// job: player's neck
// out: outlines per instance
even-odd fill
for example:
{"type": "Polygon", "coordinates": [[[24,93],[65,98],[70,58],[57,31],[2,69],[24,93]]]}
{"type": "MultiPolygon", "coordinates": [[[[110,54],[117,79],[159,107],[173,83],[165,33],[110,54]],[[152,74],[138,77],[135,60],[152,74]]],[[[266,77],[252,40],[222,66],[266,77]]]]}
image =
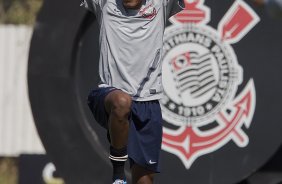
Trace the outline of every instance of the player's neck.
{"type": "Polygon", "coordinates": [[[133,10],[139,10],[141,8],[143,1],[144,0],[123,0],[123,5],[126,9],[133,10]]]}

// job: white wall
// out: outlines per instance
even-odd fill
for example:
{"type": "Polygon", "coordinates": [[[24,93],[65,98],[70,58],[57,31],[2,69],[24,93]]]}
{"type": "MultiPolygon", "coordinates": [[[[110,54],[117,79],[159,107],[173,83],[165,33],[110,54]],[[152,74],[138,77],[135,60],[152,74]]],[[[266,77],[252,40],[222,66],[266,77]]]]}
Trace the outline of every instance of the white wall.
{"type": "Polygon", "coordinates": [[[28,97],[27,78],[27,68],[29,45],[32,33],[32,28],[24,25],[19,26],[9,25],[0,25],[0,156],[17,156],[22,153],[32,153],[36,154],[41,153],[45,153],[35,128],[28,97]]]}

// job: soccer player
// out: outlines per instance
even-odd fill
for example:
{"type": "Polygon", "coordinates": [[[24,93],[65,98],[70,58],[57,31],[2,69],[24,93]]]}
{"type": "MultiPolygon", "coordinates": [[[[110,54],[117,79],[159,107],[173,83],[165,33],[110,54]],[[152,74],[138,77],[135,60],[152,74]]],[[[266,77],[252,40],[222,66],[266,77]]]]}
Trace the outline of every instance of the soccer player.
{"type": "Polygon", "coordinates": [[[162,132],[162,119],[160,106],[158,101],[162,95],[162,85],[161,76],[163,36],[167,19],[184,8],[184,4],[183,0],[83,0],[82,5],[95,14],[100,27],[100,49],[99,76],[101,81],[97,89],[91,91],[88,98],[88,104],[97,122],[102,126],[107,129],[110,143],[110,153],[109,157],[113,167],[113,183],[118,184],[126,184],[126,178],[124,172],[124,167],[125,163],[129,158],[133,183],[142,184],[149,184],[153,183],[154,174],[159,172],[159,156],[161,148],[162,132]]]}

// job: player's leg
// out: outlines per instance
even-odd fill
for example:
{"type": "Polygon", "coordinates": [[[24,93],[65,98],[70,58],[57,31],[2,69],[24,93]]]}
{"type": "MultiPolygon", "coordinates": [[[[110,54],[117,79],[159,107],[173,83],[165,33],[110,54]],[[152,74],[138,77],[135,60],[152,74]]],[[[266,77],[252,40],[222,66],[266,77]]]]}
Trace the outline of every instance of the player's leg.
{"type": "Polygon", "coordinates": [[[130,131],[128,142],[128,154],[129,152],[131,170],[132,174],[133,184],[153,184],[154,175],[160,171],[159,166],[161,145],[162,139],[162,119],[160,106],[158,101],[156,100],[154,101],[148,101],[138,102],[134,101],[132,104],[130,131]]]}
{"type": "Polygon", "coordinates": [[[111,145],[116,148],[120,149],[127,145],[128,134],[129,124],[128,119],[131,109],[131,105],[132,101],[130,96],[124,92],[123,92],[119,90],[114,90],[107,95],[105,99],[105,107],[107,112],[109,116],[109,131],[111,139],[111,145]]]}
{"type": "Polygon", "coordinates": [[[105,99],[105,108],[109,116],[109,120],[108,124],[110,137],[111,141],[110,153],[110,157],[113,167],[113,180],[120,179],[125,179],[124,168],[125,163],[127,159],[127,142],[128,138],[129,124],[128,119],[130,114],[132,101],[130,96],[124,92],[118,90],[114,90],[107,95],[105,99]]]}
{"type": "Polygon", "coordinates": [[[155,173],[152,171],[150,171],[136,164],[133,164],[132,168],[131,166],[132,179],[132,183],[135,184],[153,184],[154,177],[155,173]]]}

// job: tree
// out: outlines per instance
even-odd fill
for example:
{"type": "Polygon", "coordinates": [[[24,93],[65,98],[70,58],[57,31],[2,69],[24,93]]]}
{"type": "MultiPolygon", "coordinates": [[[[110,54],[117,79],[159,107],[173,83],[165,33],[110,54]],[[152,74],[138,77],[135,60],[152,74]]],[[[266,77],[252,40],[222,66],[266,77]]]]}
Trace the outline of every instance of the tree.
{"type": "Polygon", "coordinates": [[[41,6],[42,2],[42,0],[0,0],[0,23],[5,24],[28,24],[30,25],[34,23],[37,14],[41,6]]]}

